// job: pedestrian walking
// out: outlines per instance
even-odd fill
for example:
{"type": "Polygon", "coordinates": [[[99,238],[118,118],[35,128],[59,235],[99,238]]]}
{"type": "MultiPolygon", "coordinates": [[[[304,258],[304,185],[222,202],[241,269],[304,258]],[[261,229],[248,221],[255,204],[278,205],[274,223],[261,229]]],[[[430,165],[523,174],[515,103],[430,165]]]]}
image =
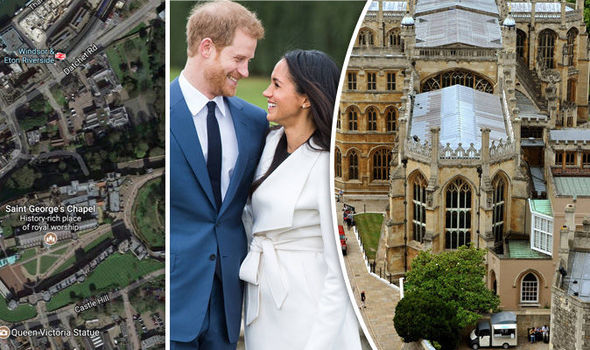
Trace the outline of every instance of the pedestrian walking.
{"type": "Polygon", "coordinates": [[[362,308],[366,308],[366,295],[364,290],[362,291],[361,292],[361,306],[362,308]]]}

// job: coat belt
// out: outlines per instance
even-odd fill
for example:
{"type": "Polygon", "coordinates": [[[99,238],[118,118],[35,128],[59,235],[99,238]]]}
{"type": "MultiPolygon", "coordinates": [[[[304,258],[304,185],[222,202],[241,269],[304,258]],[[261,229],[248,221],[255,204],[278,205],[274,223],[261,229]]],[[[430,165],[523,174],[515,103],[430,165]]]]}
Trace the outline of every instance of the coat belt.
{"type": "Polygon", "coordinates": [[[249,325],[256,320],[259,314],[260,304],[260,276],[264,267],[265,279],[268,283],[273,300],[277,309],[281,309],[288,293],[288,283],[283,274],[277,255],[277,251],[281,250],[286,251],[296,251],[319,252],[323,252],[323,242],[320,236],[278,240],[273,240],[263,235],[255,235],[250,245],[250,250],[243,262],[241,266],[239,275],[241,279],[247,282],[246,301],[247,305],[246,320],[246,325],[249,325]],[[261,259],[264,255],[264,264],[261,264],[261,259]]]}

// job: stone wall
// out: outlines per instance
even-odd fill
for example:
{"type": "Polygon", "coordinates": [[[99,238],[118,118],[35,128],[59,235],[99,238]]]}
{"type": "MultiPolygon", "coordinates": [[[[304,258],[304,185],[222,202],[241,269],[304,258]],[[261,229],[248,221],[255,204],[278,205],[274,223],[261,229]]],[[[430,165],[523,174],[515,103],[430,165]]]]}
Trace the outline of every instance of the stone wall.
{"type": "Polygon", "coordinates": [[[517,333],[519,337],[524,337],[528,339],[528,329],[532,327],[541,327],[544,325],[550,326],[550,309],[537,309],[530,313],[526,310],[522,311],[516,311],[517,315],[517,333]]]}
{"type": "Polygon", "coordinates": [[[579,350],[590,349],[590,303],[584,303],[578,298],[568,295],[561,288],[553,287],[552,303],[551,314],[552,312],[551,325],[551,343],[552,349],[559,350],[579,350]]]}

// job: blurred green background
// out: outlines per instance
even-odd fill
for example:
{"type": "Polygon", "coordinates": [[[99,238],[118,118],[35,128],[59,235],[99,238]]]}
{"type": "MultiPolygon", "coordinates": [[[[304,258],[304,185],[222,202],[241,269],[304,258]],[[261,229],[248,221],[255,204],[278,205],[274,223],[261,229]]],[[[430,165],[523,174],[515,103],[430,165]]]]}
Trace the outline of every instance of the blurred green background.
{"type": "MultiPolygon", "coordinates": [[[[265,29],[265,38],[258,42],[255,58],[250,64],[250,77],[239,81],[237,95],[251,103],[266,109],[266,99],[261,95],[270,82],[270,75],[275,64],[285,52],[295,49],[315,49],[323,51],[330,55],[338,66],[342,66],[350,40],[359,17],[365,4],[365,1],[238,1],[252,11],[256,13],[262,22],[265,29]]],[[[186,40],[185,29],[187,18],[192,8],[198,2],[184,1],[170,1],[170,75],[171,81],[178,76],[186,61],[186,40]]]]}

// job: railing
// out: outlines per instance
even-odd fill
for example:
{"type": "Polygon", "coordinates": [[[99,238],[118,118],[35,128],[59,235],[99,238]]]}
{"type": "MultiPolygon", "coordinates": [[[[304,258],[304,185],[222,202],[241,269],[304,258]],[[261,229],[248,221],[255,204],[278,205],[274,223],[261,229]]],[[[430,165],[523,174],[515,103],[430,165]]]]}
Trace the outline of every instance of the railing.
{"type": "MultiPolygon", "coordinates": [[[[405,15],[405,11],[383,11],[383,17],[386,18],[401,18],[405,15]]],[[[364,19],[369,21],[373,21],[377,20],[378,11],[368,11],[366,14],[364,19]]]]}
{"type": "MultiPolygon", "coordinates": [[[[455,161],[474,160],[481,159],[481,149],[477,149],[473,143],[470,143],[469,147],[465,148],[461,142],[454,149],[448,142],[445,146],[439,144],[439,154],[438,158],[441,164],[449,164],[455,161]]],[[[412,159],[426,163],[430,162],[432,154],[432,147],[426,140],[423,144],[410,138],[406,140],[406,151],[408,156],[412,159]]],[[[506,141],[500,140],[497,143],[494,139],[489,147],[490,162],[495,162],[511,158],[514,154],[514,143],[510,140],[506,141]]]]}
{"type": "Polygon", "coordinates": [[[590,168],[571,167],[571,168],[567,167],[565,168],[552,166],[551,169],[553,176],[581,176],[585,177],[590,176],[590,168]]]}
{"type": "Polygon", "coordinates": [[[503,160],[510,158],[514,155],[514,143],[509,141],[503,143],[501,138],[496,146],[495,141],[492,141],[489,152],[490,152],[490,161],[493,162],[503,160]]]}
{"type": "Polygon", "coordinates": [[[406,144],[406,151],[408,155],[415,159],[426,163],[430,163],[431,157],[432,147],[426,139],[423,144],[418,141],[416,141],[412,138],[408,138],[406,144]]]}
{"type": "Polygon", "coordinates": [[[440,147],[439,154],[439,159],[447,159],[451,160],[460,159],[479,159],[481,155],[480,150],[476,149],[473,143],[471,143],[469,148],[465,149],[462,147],[462,143],[459,143],[457,148],[453,149],[448,142],[445,147],[440,147]]]}
{"type": "MultiPolygon", "coordinates": [[[[561,16],[560,12],[535,12],[535,19],[539,19],[543,20],[544,19],[553,20],[557,19],[558,21],[561,17],[561,16]]],[[[511,14],[515,19],[520,18],[525,18],[530,19],[531,17],[531,12],[515,12],[511,14]]]]}
{"type": "Polygon", "coordinates": [[[418,56],[422,58],[431,58],[433,59],[454,57],[457,58],[468,58],[491,59],[497,59],[497,49],[488,49],[454,48],[416,48],[414,53],[418,56]]]}
{"type": "Polygon", "coordinates": [[[383,17],[386,18],[402,18],[405,14],[404,12],[388,11],[384,11],[383,13],[383,17]]]}
{"type": "Polygon", "coordinates": [[[383,47],[367,46],[361,47],[354,47],[352,50],[351,56],[372,57],[393,57],[395,56],[404,57],[402,49],[402,46],[396,46],[381,48],[383,47]]]}
{"type": "MultiPolygon", "coordinates": [[[[535,12],[535,20],[550,22],[559,22],[561,19],[561,12],[535,12]]],[[[521,19],[525,19],[530,20],[531,16],[531,12],[515,12],[511,14],[515,20],[521,19]]],[[[567,21],[569,21],[578,19],[580,17],[578,11],[567,11],[565,15],[567,21]]]]}
{"type": "Polygon", "coordinates": [[[365,16],[364,20],[368,21],[372,20],[376,20],[378,12],[376,11],[368,11],[365,16]]]}

